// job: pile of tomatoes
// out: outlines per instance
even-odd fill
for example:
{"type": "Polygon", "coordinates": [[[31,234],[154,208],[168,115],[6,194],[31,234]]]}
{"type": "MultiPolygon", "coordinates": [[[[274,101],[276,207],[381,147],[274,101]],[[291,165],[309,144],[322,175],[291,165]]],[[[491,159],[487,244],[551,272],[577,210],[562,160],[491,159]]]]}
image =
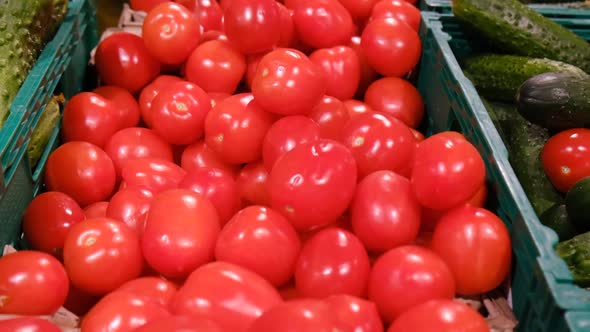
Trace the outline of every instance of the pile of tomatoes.
{"type": "Polygon", "coordinates": [[[0,322],[0,330],[17,331],[17,326],[36,325],[39,331],[58,330],[51,323],[29,315],[50,315],[63,306],[82,317],[81,331],[158,331],[344,331],[367,332],[490,331],[482,315],[464,303],[454,301],[455,296],[480,294],[498,288],[509,272],[512,251],[508,231],[500,219],[483,207],[487,195],[484,162],[476,149],[461,133],[446,131],[426,138],[418,131],[425,109],[419,92],[404,77],[414,69],[420,58],[419,13],[413,3],[394,0],[239,0],[159,1],[135,0],[131,6],[147,12],[141,36],[123,32],[111,35],[99,43],[94,60],[102,83],[95,91],[76,94],[63,109],[62,144],[48,157],[45,175],[46,191],[35,198],[24,212],[23,233],[31,248],[0,257],[0,313],[26,316],[0,322]]]}

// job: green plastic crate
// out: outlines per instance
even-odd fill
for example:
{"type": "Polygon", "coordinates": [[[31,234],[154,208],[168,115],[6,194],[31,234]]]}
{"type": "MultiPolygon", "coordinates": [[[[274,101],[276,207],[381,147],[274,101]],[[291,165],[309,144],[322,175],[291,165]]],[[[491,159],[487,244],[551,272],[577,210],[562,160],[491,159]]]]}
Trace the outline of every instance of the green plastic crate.
{"type": "Polygon", "coordinates": [[[554,232],[540,223],[508,160],[508,152],[484,105],[474,86],[461,70],[457,59],[469,54],[474,43],[467,41],[461,26],[451,14],[440,14],[432,12],[422,12],[422,21],[420,30],[423,46],[423,53],[419,69],[417,86],[423,97],[427,111],[427,134],[448,130],[460,130],[477,148],[484,158],[489,182],[496,201],[494,209],[508,227],[512,240],[514,263],[511,283],[513,309],[519,321],[518,331],[535,332],[590,331],[590,292],[575,286],[566,265],[553,251],[553,245],[557,243],[557,237],[554,232]]]}
{"type": "Polygon", "coordinates": [[[27,153],[27,147],[32,133],[48,101],[55,92],[62,92],[67,99],[81,90],[90,52],[98,41],[94,1],[88,0],[70,0],[68,12],[52,41],[47,44],[20,89],[11,106],[9,115],[0,133],[0,248],[7,244],[17,244],[20,238],[22,213],[28,204],[41,189],[43,172],[49,153],[57,146],[59,134],[59,125],[54,130],[49,143],[34,170],[30,166],[27,153]]]}

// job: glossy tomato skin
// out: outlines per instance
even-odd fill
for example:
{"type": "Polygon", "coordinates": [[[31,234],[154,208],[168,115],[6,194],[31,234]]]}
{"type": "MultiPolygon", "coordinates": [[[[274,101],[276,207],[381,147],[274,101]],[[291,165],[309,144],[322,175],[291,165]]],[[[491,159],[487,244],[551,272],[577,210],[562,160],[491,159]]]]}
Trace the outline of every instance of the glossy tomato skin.
{"type": "Polygon", "coordinates": [[[297,291],[305,297],[323,298],[330,295],[345,294],[361,297],[365,295],[370,268],[369,257],[361,241],[353,234],[343,229],[331,227],[318,232],[305,242],[296,264],[295,275],[295,280],[297,291]]]}
{"type": "Polygon", "coordinates": [[[511,262],[511,243],[508,231],[503,222],[493,213],[485,209],[472,206],[464,206],[450,211],[441,218],[435,228],[430,247],[447,263],[454,275],[458,293],[463,295],[480,294],[492,290],[502,283],[509,271],[511,262]]]}
{"type": "Polygon", "coordinates": [[[98,94],[114,103],[116,105],[118,112],[119,129],[138,126],[140,119],[140,111],[138,102],[132,94],[127,90],[123,88],[115,86],[102,86],[95,89],[93,92],[98,94]]]}
{"type": "Polygon", "coordinates": [[[222,169],[202,167],[188,172],[178,186],[182,189],[187,189],[207,197],[214,206],[217,212],[221,226],[225,225],[241,208],[241,201],[239,189],[232,173],[230,173],[222,169]]]}
{"type": "Polygon", "coordinates": [[[5,255],[0,258],[0,288],[2,292],[2,298],[0,308],[0,314],[29,315],[51,315],[63,305],[67,296],[69,285],[68,276],[62,265],[55,257],[42,252],[25,250],[5,255]]]}
{"type": "Polygon", "coordinates": [[[155,301],[141,297],[129,292],[114,292],[107,295],[98,302],[83,318],[81,324],[81,329],[90,332],[111,331],[116,332],[133,331],[151,321],[171,316],[169,312],[163,305],[155,301]]]}
{"type": "Polygon", "coordinates": [[[293,8],[293,22],[299,38],[306,44],[316,49],[323,48],[328,48],[346,44],[350,39],[354,32],[354,23],[350,14],[342,4],[336,0],[302,0],[297,2],[293,8]]]}
{"type": "Polygon", "coordinates": [[[369,106],[365,103],[361,101],[353,99],[345,101],[344,100],[344,104],[349,114],[349,117],[352,118],[356,117],[358,115],[366,113],[371,113],[375,111],[369,106]]]}
{"type": "Polygon", "coordinates": [[[97,146],[90,143],[76,141],[63,144],[51,153],[48,159],[45,172],[45,178],[47,189],[51,191],[61,191],[73,198],[83,207],[92,203],[104,200],[110,196],[114,188],[116,179],[115,168],[112,161],[106,153],[97,146]]]}
{"type": "Polygon", "coordinates": [[[159,94],[161,90],[165,88],[174,83],[183,81],[180,77],[169,75],[160,75],[143,88],[140,93],[138,100],[140,108],[141,116],[143,123],[149,127],[151,127],[152,122],[151,119],[151,106],[155,97],[159,94]]]}
{"type": "Polygon", "coordinates": [[[321,68],[314,63],[304,54],[297,50],[289,48],[280,48],[266,54],[260,61],[252,82],[252,92],[259,105],[266,111],[283,115],[303,115],[308,114],[324,95],[326,90],[325,78],[321,68]]]}
{"type": "Polygon", "coordinates": [[[262,152],[262,148],[264,137],[266,133],[272,124],[273,118],[271,114],[263,110],[252,94],[248,93],[237,94],[224,100],[218,104],[209,112],[205,121],[205,141],[208,146],[228,164],[239,164],[251,162],[260,159],[262,152]]]}
{"type": "Polygon", "coordinates": [[[38,317],[31,317],[25,316],[23,317],[19,317],[0,320],[0,331],[5,332],[59,332],[62,330],[60,328],[46,319],[38,317]]]}
{"type": "Polygon", "coordinates": [[[406,23],[418,32],[421,19],[420,14],[420,10],[410,2],[395,0],[381,0],[376,3],[372,10],[371,18],[374,19],[392,17],[406,23]]]}
{"type": "Polygon", "coordinates": [[[141,274],[143,267],[139,237],[134,231],[125,224],[109,218],[98,218],[87,220],[72,227],[66,238],[64,246],[64,265],[73,284],[81,290],[94,295],[104,295],[116,289],[124,283],[137,277],[141,274]]]}
{"type": "Polygon", "coordinates": [[[373,172],[381,170],[390,170],[398,172],[406,167],[411,160],[412,155],[415,148],[415,140],[409,128],[402,122],[388,115],[380,113],[375,112],[357,115],[348,122],[343,131],[342,140],[345,146],[349,148],[355,158],[358,168],[359,177],[362,178],[373,172]]]}
{"type": "Polygon", "coordinates": [[[222,262],[214,262],[205,265],[192,272],[184,284],[176,294],[171,305],[171,310],[174,315],[185,315],[209,319],[216,323],[226,331],[246,331],[251,324],[266,311],[282,302],[280,295],[276,289],[267,281],[253,272],[230,263],[222,262]]]}
{"type": "Polygon", "coordinates": [[[90,92],[81,92],[72,97],[66,105],[64,109],[62,123],[62,135],[65,142],[74,141],[84,141],[103,147],[108,139],[118,130],[120,125],[117,108],[117,105],[107,99],[96,93],[90,92]]]}
{"type": "Polygon", "coordinates": [[[361,45],[361,40],[362,40],[360,36],[353,36],[350,41],[348,45],[350,47],[355,51],[359,60],[360,68],[360,78],[356,96],[359,98],[361,98],[370,84],[377,79],[377,74],[376,72],[369,63],[361,45]]]}
{"type": "Polygon", "coordinates": [[[181,167],[188,172],[203,167],[211,167],[225,170],[235,175],[239,169],[239,165],[231,165],[224,162],[217,153],[207,146],[204,140],[200,140],[186,147],[183,151],[181,157],[181,167]]]}
{"type": "Polygon", "coordinates": [[[95,218],[106,217],[106,210],[108,206],[109,202],[107,201],[99,201],[86,206],[83,210],[83,211],[85,215],[86,219],[95,218]]]}
{"type": "Polygon", "coordinates": [[[25,210],[22,224],[24,235],[31,248],[45,252],[60,258],[66,236],[73,225],[86,219],[84,212],[75,200],[63,193],[51,191],[42,193],[34,198],[25,210]]]}
{"type": "Polygon", "coordinates": [[[380,256],[374,264],[370,276],[368,286],[368,298],[376,304],[383,319],[387,322],[393,321],[401,314],[412,307],[433,299],[453,299],[455,292],[455,284],[451,270],[439,256],[429,249],[413,245],[408,245],[395,248],[380,256]]]}
{"type": "Polygon", "coordinates": [[[142,239],[142,247],[144,256],[149,265],[162,275],[173,278],[184,278],[197,268],[213,259],[215,242],[220,230],[219,218],[214,206],[207,198],[186,189],[176,189],[163,192],[156,196],[151,205],[142,239]]]}
{"type": "Polygon", "coordinates": [[[441,300],[432,300],[411,308],[400,316],[389,328],[386,332],[411,332],[415,331],[428,332],[453,332],[457,331],[468,332],[489,332],[490,328],[488,324],[482,316],[476,311],[467,305],[456,301],[440,299],[441,300]]]}
{"type": "Polygon", "coordinates": [[[558,190],[565,193],[577,182],[581,179],[590,175],[590,129],[582,128],[574,128],[559,133],[551,137],[545,144],[541,153],[541,159],[545,172],[552,183],[558,190]]]}
{"type": "Polygon", "coordinates": [[[365,28],[361,36],[361,46],[367,58],[368,63],[379,73],[385,76],[401,77],[409,72],[415,67],[420,58],[422,48],[420,39],[416,31],[404,22],[393,18],[378,18],[370,21],[365,28]]]}
{"type": "Polygon", "coordinates": [[[319,125],[320,131],[320,137],[336,140],[340,140],[342,135],[343,129],[350,117],[344,103],[338,99],[330,96],[324,96],[320,102],[316,105],[308,116],[319,125]]]}
{"type": "Polygon", "coordinates": [[[173,162],[173,154],[171,145],[164,140],[151,129],[139,127],[130,127],[118,131],[114,135],[110,137],[103,150],[109,155],[115,166],[118,176],[120,176],[122,168],[126,161],[131,159],[146,158],[146,157],[157,158],[173,162]]]}
{"type": "Polygon", "coordinates": [[[358,88],[361,73],[360,68],[360,62],[357,53],[351,48],[347,46],[336,46],[336,47],[320,49],[313,52],[309,57],[310,60],[322,68],[326,82],[326,94],[337,98],[341,100],[345,100],[353,98],[358,88]]]}
{"type": "Polygon", "coordinates": [[[301,246],[298,234],[288,220],[279,213],[267,207],[254,205],[245,208],[237,213],[222,230],[216,245],[215,256],[218,261],[224,261],[238,265],[255,272],[277,287],[283,285],[292,277],[295,265],[301,246]]]}
{"type": "Polygon", "coordinates": [[[286,116],[276,121],[269,129],[264,139],[262,150],[262,158],[266,167],[269,172],[279,158],[299,144],[316,141],[320,136],[320,132],[319,125],[309,118],[304,116],[299,116],[286,116]]]}
{"type": "Polygon", "coordinates": [[[375,111],[386,113],[400,120],[412,128],[417,128],[422,121],[424,114],[424,104],[421,96],[417,89],[411,83],[404,79],[396,77],[386,77],[378,80],[372,83],[368,88],[366,92],[364,101],[375,111]]]}
{"type": "Polygon", "coordinates": [[[146,158],[128,160],[125,164],[121,172],[123,181],[126,187],[137,187],[145,189],[155,194],[171,189],[176,189],[186,174],[186,171],[174,163],[169,161],[157,158],[146,158]]]}
{"type": "Polygon", "coordinates": [[[159,4],[162,3],[169,1],[170,0],[130,0],[131,9],[141,11],[148,12],[153,8],[159,4]]]}
{"type": "Polygon", "coordinates": [[[185,73],[187,80],[196,84],[207,92],[219,92],[231,94],[234,93],[246,70],[246,60],[244,56],[228,42],[216,40],[212,40],[200,44],[190,55],[187,60],[185,67],[185,73]]]}
{"type": "Polygon", "coordinates": [[[169,305],[178,288],[175,284],[163,278],[147,276],[148,277],[142,277],[128,281],[115,290],[118,292],[127,292],[159,303],[165,307],[169,305]]]}
{"type": "Polygon", "coordinates": [[[439,210],[452,208],[472,197],[484,183],[486,174],[485,165],[481,156],[475,147],[465,139],[448,132],[443,132],[429,137],[420,143],[416,149],[411,176],[412,188],[417,199],[424,207],[439,210]]]}
{"type": "Polygon", "coordinates": [[[205,32],[212,30],[217,31],[223,31],[223,11],[220,6],[216,0],[198,0],[199,12],[199,21],[205,32]]]}
{"type": "Polygon", "coordinates": [[[118,32],[106,38],[99,43],[96,51],[95,60],[98,73],[104,84],[119,86],[128,90],[132,93],[137,92],[156,77],[160,72],[160,63],[150,54],[145,45],[142,38],[131,33],[123,32],[118,32]]]}
{"type": "Polygon", "coordinates": [[[158,5],[149,11],[142,24],[142,37],[146,47],[153,56],[163,64],[176,65],[183,63],[197,46],[199,42],[200,30],[200,25],[198,17],[185,7],[176,3],[170,2],[166,2],[158,5]]]}
{"type": "Polygon", "coordinates": [[[302,231],[325,225],[335,221],[347,208],[352,199],[357,181],[357,167],[353,155],[343,144],[327,139],[321,139],[316,141],[302,144],[297,146],[277,161],[270,174],[269,186],[271,195],[272,207],[283,214],[289,219],[296,229],[302,231]]]}
{"type": "Polygon", "coordinates": [[[261,60],[268,52],[263,52],[261,53],[253,54],[246,57],[246,62],[245,81],[248,87],[250,88],[252,87],[252,83],[258,67],[258,65],[261,60]]]}
{"type": "Polygon", "coordinates": [[[136,187],[127,187],[116,192],[110,200],[109,204],[106,211],[106,217],[123,222],[133,230],[140,238],[143,233],[145,226],[145,222],[153,197],[153,193],[148,190],[136,187]]]}
{"type": "Polygon", "coordinates": [[[345,326],[347,331],[364,332],[383,332],[384,328],[379,313],[375,304],[365,299],[349,295],[340,294],[326,297],[324,300],[330,307],[333,312],[335,312],[337,319],[345,326]]]}
{"type": "Polygon", "coordinates": [[[261,317],[254,321],[247,331],[250,332],[272,332],[276,331],[289,332],[305,331],[324,332],[334,331],[340,325],[335,315],[331,310],[330,306],[320,300],[308,299],[296,299],[279,304],[264,313],[261,317]]]}
{"type": "Polygon", "coordinates": [[[281,35],[281,31],[280,26],[281,22],[279,8],[274,0],[232,0],[231,6],[227,6],[224,10],[224,30],[229,40],[233,44],[244,54],[252,54],[272,49],[279,42],[281,35]]]}
{"type": "Polygon", "coordinates": [[[224,332],[219,325],[210,320],[186,316],[171,316],[152,321],[133,331],[136,332],[161,332],[168,331],[197,332],[224,332]]]}
{"type": "Polygon", "coordinates": [[[261,160],[260,162],[248,163],[241,169],[237,178],[237,182],[241,197],[245,204],[270,206],[271,203],[269,183],[269,172],[263,162],[261,160]]]}
{"type": "Polygon", "coordinates": [[[278,10],[279,8],[280,24],[280,28],[281,30],[279,42],[277,43],[277,47],[293,47],[297,39],[296,33],[293,20],[293,14],[292,10],[288,8],[281,3],[277,1],[278,10]]]}

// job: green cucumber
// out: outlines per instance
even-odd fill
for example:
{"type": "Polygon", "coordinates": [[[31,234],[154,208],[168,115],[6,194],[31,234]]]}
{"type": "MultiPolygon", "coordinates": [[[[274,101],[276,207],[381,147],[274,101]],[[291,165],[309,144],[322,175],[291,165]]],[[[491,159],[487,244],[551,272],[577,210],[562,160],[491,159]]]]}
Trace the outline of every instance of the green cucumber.
{"type": "Polygon", "coordinates": [[[60,104],[63,103],[63,96],[52,97],[45,107],[31,136],[30,142],[27,147],[27,151],[31,168],[34,168],[37,164],[45,149],[55,128],[59,122],[60,118],[60,104]]]}
{"type": "Polygon", "coordinates": [[[563,62],[546,59],[531,58],[522,56],[494,54],[485,54],[467,57],[462,64],[464,71],[467,76],[473,83],[480,95],[493,101],[514,102],[519,88],[526,80],[536,75],[548,72],[570,72],[582,76],[586,76],[585,72],[577,67],[563,62]]]}
{"type": "Polygon", "coordinates": [[[582,287],[586,287],[590,286],[590,231],[576,236],[571,239],[558,243],[555,248],[557,255],[563,259],[567,264],[569,269],[572,273],[574,281],[576,284],[582,287]]]}
{"type": "Polygon", "coordinates": [[[580,233],[569,217],[567,211],[565,204],[561,203],[557,203],[543,213],[539,218],[542,224],[550,228],[555,231],[558,236],[559,241],[564,241],[572,238],[580,233]]]}
{"type": "Polygon", "coordinates": [[[590,177],[585,177],[574,184],[567,192],[565,202],[568,214],[573,224],[582,232],[590,231],[590,177]]]}
{"type": "Polygon", "coordinates": [[[590,44],[576,34],[542,15],[533,9],[521,3],[517,0],[454,0],[452,7],[454,15],[464,24],[484,38],[506,53],[537,58],[546,58],[571,64],[580,68],[586,72],[590,72],[590,44]]]}

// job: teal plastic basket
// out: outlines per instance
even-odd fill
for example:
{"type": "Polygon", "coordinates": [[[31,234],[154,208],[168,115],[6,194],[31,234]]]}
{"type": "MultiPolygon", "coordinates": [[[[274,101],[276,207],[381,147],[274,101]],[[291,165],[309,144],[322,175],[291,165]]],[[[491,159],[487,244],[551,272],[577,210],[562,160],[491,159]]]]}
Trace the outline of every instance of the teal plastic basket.
{"type": "Polygon", "coordinates": [[[0,248],[7,244],[16,244],[21,236],[21,221],[23,212],[28,204],[41,189],[43,172],[49,154],[58,145],[60,125],[54,129],[51,138],[35,168],[31,168],[28,160],[27,147],[34,129],[38,122],[47,103],[54,93],[62,92],[67,99],[81,90],[83,83],[90,52],[98,41],[97,27],[94,2],[90,0],[70,0],[66,17],[53,38],[45,47],[23,83],[11,106],[8,117],[0,133],[0,248]]]}
{"type": "Polygon", "coordinates": [[[462,27],[452,15],[423,11],[420,32],[423,45],[423,53],[419,69],[417,86],[423,97],[427,111],[427,134],[448,130],[461,131],[478,149],[485,161],[490,188],[496,201],[493,208],[506,224],[511,234],[514,263],[511,280],[513,309],[519,321],[517,330],[529,332],[590,331],[590,292],[575,286],[566,265],[552,250],[558,239],[554,232],[541,224],[519,182],[508,160],[508,151],[502,140],[473,84],[463,73],[457,59],[469,55],[471,43],[463,32],[462,27]]]}

